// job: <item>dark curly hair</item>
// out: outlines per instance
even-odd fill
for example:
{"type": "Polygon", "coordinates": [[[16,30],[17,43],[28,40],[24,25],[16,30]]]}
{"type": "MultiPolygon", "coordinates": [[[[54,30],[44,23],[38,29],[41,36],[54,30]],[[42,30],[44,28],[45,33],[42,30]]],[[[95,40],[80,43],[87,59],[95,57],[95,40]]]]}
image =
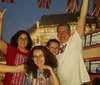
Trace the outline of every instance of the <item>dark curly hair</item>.
{"type": "Polygon", "coordinates": [[[36,77],[38,67],[37,66],[34,62],[32,58],[35,57],[33,55],[33,51],[36,50],[42,50],[45,58],[45,65],[51,66],[52,68],[56,68],[57,66],[57,59],[55,57],[46,47],[42,46],[36,46],[34,47],[33,47],[29,58],[28,59],[26,63],[26,72],[28,75],[31,71],[32,72],[34,76],[32,77],[36,77]]]}
{"type": "Polygon", "coordinates": [[[32,41],[30,36],[28,32],[24,30],[19,30],[21,31],[16,32],[12,37],[10,41],[11,45],[13,45],[15,47],[19,46],[18,45],[17,41],[19,36],[22,34],[26,34],[28,37],[28,43],[26,47],[27,50],[31,50],[32,45],[32,41]]]}

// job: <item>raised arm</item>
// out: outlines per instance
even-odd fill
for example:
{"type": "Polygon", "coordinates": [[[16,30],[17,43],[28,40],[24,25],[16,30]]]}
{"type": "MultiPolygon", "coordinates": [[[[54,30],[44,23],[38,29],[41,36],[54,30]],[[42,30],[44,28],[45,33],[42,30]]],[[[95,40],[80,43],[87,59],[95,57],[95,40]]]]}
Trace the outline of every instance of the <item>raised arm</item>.
{"type": "Polygon", "coordinates": [[[24,64],[15,66],[10,66],[2,64],[0,64],[0,72],[12,72],[10,73],[15,72],[24,72],[25,71],[24,64]]]}
{"type": "Polygon", "coordinates": [[[54,71],[53,69],[50,69],[51,76],[50,77],[52,85],[60,85],[60,82],[58,77],[54,71]]]}
{"type": "Polygon", "coordinates": [[[3,21],[3,17],[6,10],[5,8],[1,13],[0,11],[0,51],[4,53],[5,54],[6,54],[7,48],[7,43],[2,40],[2,33],[3,21]]]}
{"type": "Polygon", "coordinates": [[[85,25],[86,23],[86,19],[88,8],[88,6],[89,0],[83,0],[82,7],[81,8],[79,20],[78,19],[77,31],[81,38],[82,37],[84,36],[85,25]]]}

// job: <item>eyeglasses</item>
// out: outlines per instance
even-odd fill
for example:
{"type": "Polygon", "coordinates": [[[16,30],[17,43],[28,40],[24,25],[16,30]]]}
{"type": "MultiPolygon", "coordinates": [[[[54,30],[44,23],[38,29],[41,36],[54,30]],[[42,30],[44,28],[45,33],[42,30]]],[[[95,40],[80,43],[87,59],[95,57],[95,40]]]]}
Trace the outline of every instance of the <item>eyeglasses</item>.
{"type": "Polygon", "coordinates": [[[58,32],[58,34],[64,34],[69,32],[67,31],[61,31],[63,32],[58,32]]]}
{"type": "Polygon", "coordinates": [[[49,48],[56,50],[58,50],[60,48],[58,47],[49,46],[49,48]]]}
{"type": "Polygon", "coordinates": [[[33,56],[33,59],[39,58],[43,58],[44,56],[45,55],[40,55],[38,56],[33,56]]]}
{"type": "Polygon", "coordinates": [[[28,41],[28,38],[17,38],[20,40],[28,41]]]}

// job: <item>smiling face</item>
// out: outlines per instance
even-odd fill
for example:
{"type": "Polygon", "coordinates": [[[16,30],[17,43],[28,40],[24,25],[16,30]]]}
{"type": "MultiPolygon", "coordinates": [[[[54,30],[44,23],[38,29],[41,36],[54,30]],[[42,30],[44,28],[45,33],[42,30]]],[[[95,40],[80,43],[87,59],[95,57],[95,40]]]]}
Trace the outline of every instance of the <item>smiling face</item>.
{"type": "Polygon", "coordinates": [[[17,42],[18,44],[18,48],[21,49],[26,49],[26,47],[28,43],[28,38],[26,34],[21,34],[18,38],[17,42]]]}
{"type": "Polygon", "coordinates": [[[64,26],[60,26],[58,29],[58,33],[57,31],[58,35],[57,35],[59,40],[60,40],[61,43],[64,43],[68,41],[70,37],[70,32],[68,32],[68,27],[64,26]]]}
{"type": "Polygon", "coordinates": [[[56,56],[58,53],[59,48],[59,44],[55,42],[50,42],[49,46],[47,47],[51,52],[52,53],[56,56]]]}
{"type": "Polygon", "coordinates": [[[44,65],[45,61],[45,58],[42,50],[38,49],[37,51],[37,49],[33,51],[33,58],[32,58],[35,64],[39,67],[42,67],[40,66],[44,65]]]}

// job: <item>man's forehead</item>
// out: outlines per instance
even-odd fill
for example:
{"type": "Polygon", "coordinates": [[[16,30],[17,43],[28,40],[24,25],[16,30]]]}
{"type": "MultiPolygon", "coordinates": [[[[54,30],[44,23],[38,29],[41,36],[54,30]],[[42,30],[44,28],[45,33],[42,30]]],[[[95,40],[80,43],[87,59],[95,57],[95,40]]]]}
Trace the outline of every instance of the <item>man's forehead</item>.
{"type": "Polygon", "coordinates": [[[59,31],[66,30],[69,28],[65,26],[61,26],[58,28],[58,31],[61,30],[59,31]]]}

